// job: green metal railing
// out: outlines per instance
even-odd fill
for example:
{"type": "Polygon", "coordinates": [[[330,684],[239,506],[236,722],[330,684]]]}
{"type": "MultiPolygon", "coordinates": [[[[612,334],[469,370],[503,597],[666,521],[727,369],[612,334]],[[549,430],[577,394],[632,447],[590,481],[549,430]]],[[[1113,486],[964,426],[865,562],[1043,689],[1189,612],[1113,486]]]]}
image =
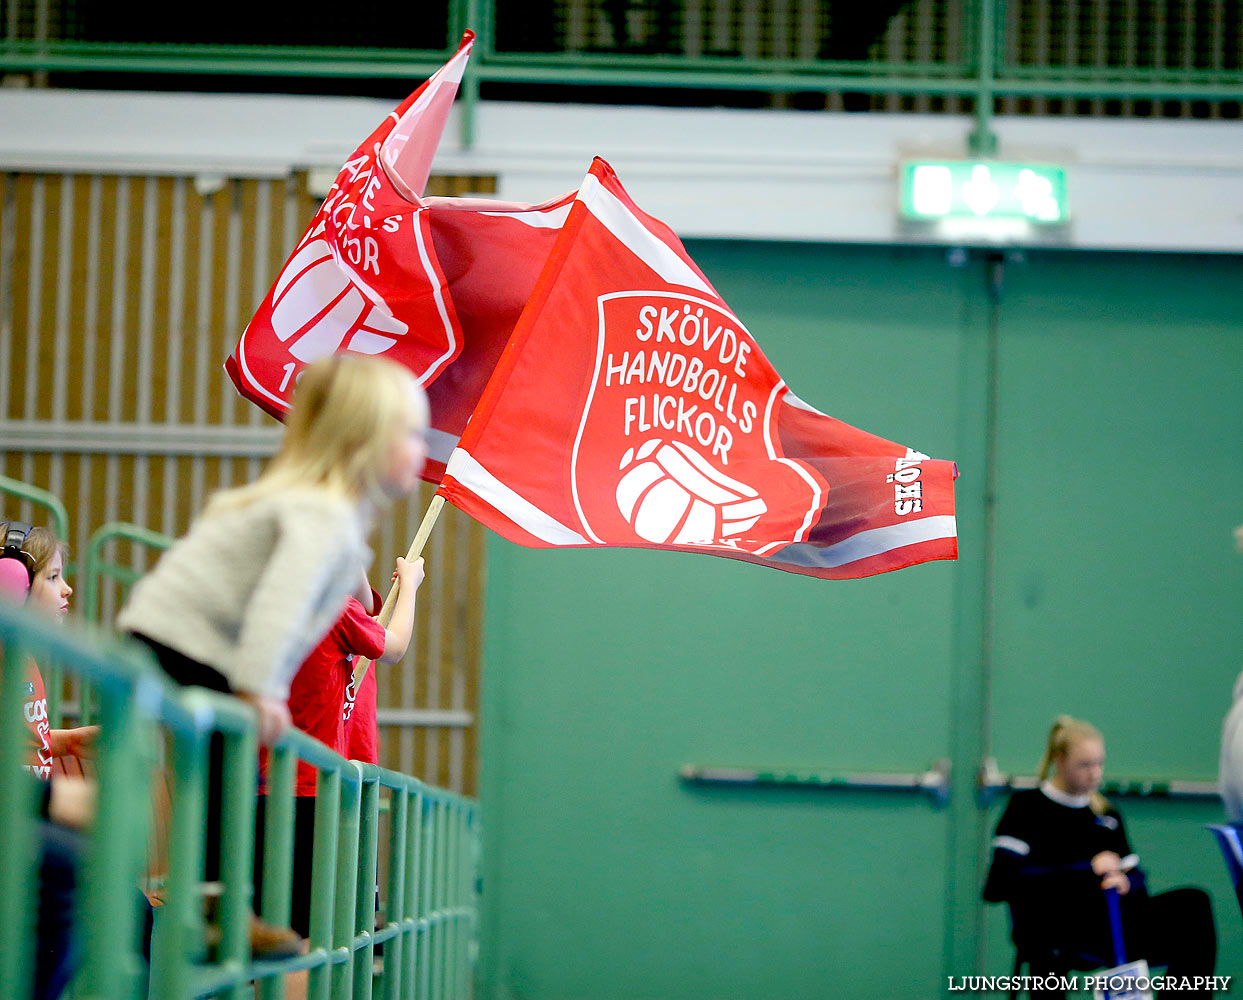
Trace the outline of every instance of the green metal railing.
{"type": "MultiPolygon", "coordinates": [[[[31,504],[37,508],[46,511],[50,525],[59,539],[68,540],[68,517],[67,510],[61,500],[54,494],[35,486],[0,474],[0,493],[31,504]]],[[[0,510],[0,520],[16,519],[15,513],[10,511],[7,502],[0,510]]],[[[34,517],[30,522],[37,525],[45,523],[42,518],[34,517]]]]}
{"type": "Polygon", "coordinates": [[[116,580],[127,588],[143,575],[141,570],[108,561],[105,557],[105,549],[111,541],[124,540],[143,547],[154,553],[161,553],[173,543],[172,537],[132,524],[123,522],[110,522],[103,525],[92,534],[84,554],[80,587],[83,616],[90,622],[100,622],[100,586],[104,579],[116,580]]]}
{"type": "Polygon", "coordinates": [[[170,744],[167,772],[174,802],[165,904],[156,910],[149,993],[165,1000],[207,996],[242,998],[256,981],[261,1000],[283,998],[286,974],[309,969],[309,997],[369,999],[376,982],[384,999],[470,997],[477,918],[479,815],[476,803],[394,772],[346,760],[296,729],[288,732],[271,752],[263,864],[265,876],[261,915],[281,926],[289,917],[295,764],[303,759],[319,770],[314,836],[310,944],[308,953],[279,961],[251,962],[248,947],[257,767],[254,715],[242,702],[205,690],[174,688],[139,650],[109,635],[50,627],[13,608],[0,607],[0,644],[4,649],[0,727],[0,873],[0,996],[19,1000],[27,996],[34,936],[32,899],[38,826],[32,817],[33,780],[20,769],[26,731],[20,712],[27,657],[53,658],[94,686],[99,696],[98,809],[85,860],[80,927],[84,956],[75,996],[87,1000],[145,997],[147,985],[137,950],[135,896],[147,857],[150,790],[157,771],[156,737],[162,732],[170,744]],[[203,912],[200,894],[209,739],[214,732],[223,735],[225,800],[222,808],[220,943],[210,961],[205,958],[203,912]],[[377,930],[373,916],[381,829],[387,825],[387,871],[381,896],[386,921],[377,930]],[[383,961],[375,967],[375,948],[384,942],[383,961]]]}
{"type": "MultiPolygon", "coordinates": [[[[473,113],[483,83],[753,91],[774,93],[825,92],[963,97],[971,101],[977,121],[973,151],[986,154],[994,144],[990,124],[996,97],[1020,97],[1171,101],[1241,101],[1243,94],[1237,24],[1216,8],[1211,32],[1169,20],[1182,34],[1165,41],[1138,44],[1136,18],[1104,14],[1085,27],[1077,11],[1010,0],[941,0],[931,5],[931,27],[912,14],[912,59],[824,59],[799,55],[787,44],[779,54],[757,57],[740,46],[726,53],[682,45],[682,51],[637,52],[618,42],[602,53],[566,39],[554,28],[546,41],[555,51],[520,51],[498,33],[496,0],[450,0],[438,11],[447,27],[442,48],[367,48],[95,42],[49,37],[20,37],[17,30],[0,39],[0,69],[12,72],[211,74],[273,77],[421,79],[437,68],[452,51],[466,26],[477,31],[477,43],[461,89],[465,144],[471,145],[473,113]],[[1090,27],[1092,45],[1081,44],[1090,27]]],[[[545,3],[539,11],[548,21],[606,17],[601,3],[545,3]]],[[[749,16],[726,5],[723,12],[696,7],[695,19],[749,16]]],[[[688,34],[690,4],[673,13],[688,34]]],[[[810,29],[832,35],[832,17],[810,29]]],[[[783,36],[799,35],[799,26],[785,26],[783,36]]],[[[777,30],[757,19],[754,31],[777,30]]],[[[766,47],[774,52],[780,47],[770,38],[766,47]]],[[[642,16],[643,3],[628,4],[642,16]]]]}

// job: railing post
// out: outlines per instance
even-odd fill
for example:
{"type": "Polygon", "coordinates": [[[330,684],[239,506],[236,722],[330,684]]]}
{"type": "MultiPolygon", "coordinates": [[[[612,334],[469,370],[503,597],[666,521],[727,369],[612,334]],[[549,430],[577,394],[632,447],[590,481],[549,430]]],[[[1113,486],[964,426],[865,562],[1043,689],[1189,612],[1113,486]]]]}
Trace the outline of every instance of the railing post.
{"type": "MultiPolygon", "coordinates": [[[[291,906],[292,862],[294,846],[294,784],[297,758],[290,747],[282,745],[269,751],[264,817],[263,889],[260,912],[265,922],[275,927],[289,927],[291,906]]],[[[260,1000],[285,1000],[285,976],[277,975],[266,978],[259,986],[260,1000]]]]}
{"type": "Polygon", "coordinates": [[[22,715],[25,693],[27,651],[22,643],[10,639],[4,642],[3,674],[0,679],[0,786],[6,791],[0,798],[0,842],[5,845],[0,861],[0,987],[4,996],[23,997],[27,994],[32,972],[31,956],[37,906],[32,905],[39,853],[35,840],[34,813],[36,780],[21,768],[25,758],[26,727],[22,715]]]}
{"type": "Polygon", "coordinates": [[[409,792],[406,788],[391,789],[389,803],[389,874],[386,898],[386,926],[397,925],[398,933],[386,941],[384,953],[383,1000],[397,1000],[401,995],[403,961],[403,952],[413,943],[407,941],[406,921],[411,918],[411,912],[407,907],[407,824],[409,792]]]}
{"type": "Polygon", "coordinates": [[[361,801],[358,840],[358,871],[354,928],[356,937],[362,936],[367,943],[355,952],[353,971],[353,997],[357,1000],[371,1000],[373,993],[374,940],[376,912],[375,907],[378,859],[379,787],[373,773],[369,780],[365,774],[361,790],[361,801]]]}
{"type": "MultiPolygon", "coordinates": [[[[314,856],[310,921],[310,949],[331,953],[333,942],[333,916],[336,876],[338,831],[341,797],[341,775],[336,772],[321,771],[318,780],[314,821],[314,856]]],[[[320,965],[310,970],[308,996],[314,1000],[329,1000],[331,983],[330,969],[320,965]]]]}
{"type": "Polygon", "coordinates": [[[995,80],[998,48],[998,0],[978,0],[976,23],[976,86],[974,114],[975,126],[969,138],[969,148],[971,155],[979,157],[991,157],[997,153],[997,138],[992,128],[995,80]]]}
{"type": "MultiPolygon", "coordinates": [[[[353,949],[359,865],[360,782],[341,778],[340,785],[335,904],[333,911],[333,950],[345,952],[345,961],[332,964],[331,983],[331,1000],[350,1000],[353,984],[353,965],[356,955],[353,949]]],[[[349,767],[358,775],[358,764],[350,763],[349,767]]]]}
{"type": "MultiPolygon", "coordinates": [[[[221,876],[225,889],[221,907],[222,940],[221,955],[225,963],[243,967],[250,963],[249,925],[253,910],[253,859],[256,795],[256,764],[257,742],[254,724],[249,724],[241,732],[230,731],[225,734],[223,782],[225,790],[221,832],[221,876]]],[[[246,986],[240,982],[229,986],[221,995],[229,1000],[242,1000],[246,986]]]]}
{"type": "Polygon", "coordinates": [[[427,792],[422,791],[418,801],[419,825],[417,831],[418,851],[416,860],[418,873],[416,886],[417,916],[416,948],[413,958],[411,987],[408,995],[411,1000],[426,1000],[430,995],[429,984],[431,909],[431,867],[430,860],[434,842],[431,810],[432,805],[427,792]]]}
{"type": "Polygon", "coordinates": [[[202,900],[198,889],[203,863],[208,733],[198,725],[192,728],[178,727],[171,733],[172,819],[169,841],[169,869],[165,904],[156,915],[153,941],[150,995],[154,997],[181,998],[190,995],[192,974],[191,957],[202,953],[204,940],[202,900]]]}
{"type": "Polygon", "coordinates": [[[467,989],[465,994],[468,998],[474,995],[475,977],[478,958],[479,912],[481,889],[480,877],[482,861],[482,834],[480,818],[476,808],[473,804],[469,812],[468,826],[470,851],[468,898],[470,909],[470,945],[467,989]]]}
{"type": "Polygon", "coordinates": [[[82,882],[81,923],[85,954],[80,977],[86,988],[78,993],[82,998],[135,996],[143,975],[134,958],[137,941],[138,889],[149,836],[151,760],[143,761],[146,730],[136,711],[140,685],[152,683],[141,679],[128,682],[112,680],[99,685],[101,712],[98,763],[98,804],[82,882]]]}

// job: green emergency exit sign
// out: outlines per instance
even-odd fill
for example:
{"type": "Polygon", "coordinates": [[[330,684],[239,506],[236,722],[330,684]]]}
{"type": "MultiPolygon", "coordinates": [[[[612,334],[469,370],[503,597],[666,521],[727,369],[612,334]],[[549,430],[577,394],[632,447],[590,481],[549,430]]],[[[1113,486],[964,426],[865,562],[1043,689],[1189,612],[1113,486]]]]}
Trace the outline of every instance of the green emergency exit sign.
{"type": "Polygon", "coordinates": [[[1067,222],[1066,184],[1064,171],[1061,167],[992,161],[960,161],[920,161],[903,163],[901,170],[901,215],[904,219],[920,221],[953,220],[1022,220],[1032,225],[1055,225],[1067,222]]]}

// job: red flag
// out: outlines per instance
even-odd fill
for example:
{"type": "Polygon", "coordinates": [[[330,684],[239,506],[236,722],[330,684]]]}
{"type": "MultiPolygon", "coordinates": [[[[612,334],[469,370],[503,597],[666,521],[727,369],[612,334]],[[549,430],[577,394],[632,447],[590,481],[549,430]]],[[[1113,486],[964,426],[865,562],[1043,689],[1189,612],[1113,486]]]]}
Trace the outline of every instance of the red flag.
{"type": "Polygon", "coordinates": [[[461,352],[461,330],[434,252],[429,214],[419,198],[473,42],[473,32],[467,32],[456,54],[379,125],[344,164],[328,196],[240,339],[225,367],[241,394],[280,419],[287,410],[298,372],[309,363],[335,352],[383,354],[409,367],[425,384],[431,381],[461,352]]]}
{"type": "Polygon", "coordinates": [[[854,578],[956,555],[952,462],[939,461],[828,417],[795,398],[758,348],[754,339],[690,259],[673,231],[637,208],[604,160],[595,160],[515,330],[451,459],[440,490],[447,500],[513,541],[536,547],[630,546],[677,549],[726,556],[824,578],[854,578]]]}
{"type": "Polygon", "coordinates": [[[436,258],[447,280],[464,341],[460,354],[427,389],[431,412],[428,461],[423,476],[428,481],[439,483],[449,456],[471,416],[550,253],[573,200],[573,192],[538,206],[461,198],[426,198],[436,258]]]}
{"type": "Polygon", "coordinates": [[[314,359],[335,352],[383,353],[410,368],[428,390],[432,418],[425,478],[437,484],[546,261],[573,199],[573,192],[538,206],[470,198],[422,198],[433,157],[470,50],[473,34],[468,31],[456,56],[391,114],[346,162],[327,198],[225,365],[240,393],[281,420],[287,410],[298,372],[314,359]]]}

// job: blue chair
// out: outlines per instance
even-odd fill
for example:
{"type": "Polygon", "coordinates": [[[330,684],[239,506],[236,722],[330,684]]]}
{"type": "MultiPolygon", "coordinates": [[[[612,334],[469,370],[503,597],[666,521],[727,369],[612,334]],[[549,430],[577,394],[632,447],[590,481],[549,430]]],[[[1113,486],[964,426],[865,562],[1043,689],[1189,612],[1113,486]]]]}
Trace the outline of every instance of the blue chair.
{"type": "MultiPolygon", "coordinates": [[[[1024,967],[1031,972],[1053,969],[1062,974],[1074,971],[1088,971],[1110,966],[1109,956],[1074,951],[1035,949],[1015,939],[1016,953],[1010,995],[1010,1000],[1017,1000],[1019,990],[1017,983],[1024,967]]],[[[1121,966],[1126,962],[1119,898],[1116,890],[1110,889],[1105,892],[1113,949],[1113,967],[1121,966]]],[[[1011,911],[1013,937],[1013,908],[1011,911]]]]}
{"type": "Polygon", "coordinates": [[[1207,829],[1213,833],[1221,850],[1242,913],[1243,911],[1243,824],[1222,824],[1218,825],[1208,825],[1207,829]]]}

